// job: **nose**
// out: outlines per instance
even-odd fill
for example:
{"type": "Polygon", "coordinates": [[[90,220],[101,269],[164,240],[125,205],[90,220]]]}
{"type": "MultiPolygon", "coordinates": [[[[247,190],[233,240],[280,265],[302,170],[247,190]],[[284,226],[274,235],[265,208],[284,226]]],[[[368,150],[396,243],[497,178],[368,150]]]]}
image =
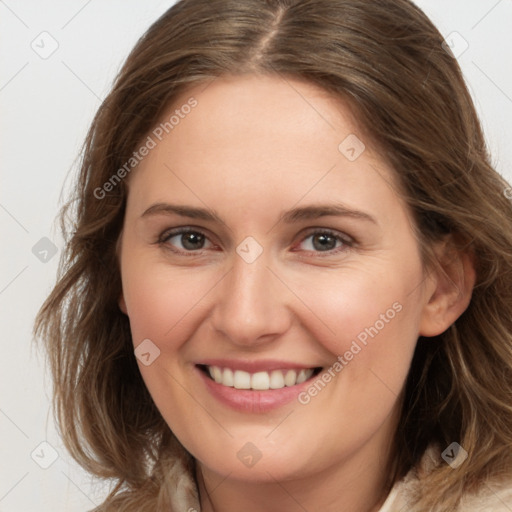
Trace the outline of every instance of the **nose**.
{"type": "Polygon", "coordinates": [[[215,306],[212,316],[212,324],[214,329],[229,339],[231,343],[245,347],[262,345],[274,340],[287,331],[290,327],[292,320],[292,315],[289,305],[290,293],[267,265],[267,261],[262,257],[252,263],[248,263],[235,254],[235,260],[231,270],[222,281],[216,291],[215,306]]]}

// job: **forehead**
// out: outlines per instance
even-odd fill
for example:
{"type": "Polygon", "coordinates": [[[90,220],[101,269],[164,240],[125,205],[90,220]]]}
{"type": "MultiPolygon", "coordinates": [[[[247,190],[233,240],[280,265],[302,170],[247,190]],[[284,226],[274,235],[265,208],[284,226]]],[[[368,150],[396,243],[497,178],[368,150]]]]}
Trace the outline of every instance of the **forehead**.
{"type": "Polygon", "coordinates": [[[161,118],[159,133],[161,140],[151,133],[157,145],[140,164],[131,179],[133,192],[164,201],[167,194],[199,198],[208,196],[213,202],[217,198],[246,196],[248,201],[264,195],[280,203],[295,203],[307,195],[310,200],[337,200],[375,202],[395,201],[392,170],[378,156],[370,140],[366,139],[347,105],[315,85],[286,78],[250,75],[239,77],[220,77],[209,83],[191,87],[176,99],[161,118]]]}
{"type": "Polygon", "coordinates": [[[193,128],[195,137],[209,145],[215,145],[220,149],[227,149],[246,153],[256,147],[260,158],[264,156],[280,156],[280,151],[288,151],[289,158],[300,153],[299,140],[309,148],[319,147],[321,136],[326,144],[330,143],[336,154],[338,143],[341,137],[361,130],[347,105],[340,98],[336,98],[313,84],[284,77],[263,75],[221,76],[209,83],[195,86],[179,96],[169,109],[168,113],[179,109],[192,97],[197,101],[197,105],[187,118],[186,116],[173,131],[176,136],[182,135],[182,142],[196,142],[188,138],[187,128],[193,128]],[[261,152],[261,142],[267,143],[267,151],[261,152]],[[243,142],[238,146],[233,142],[243,142]]]}

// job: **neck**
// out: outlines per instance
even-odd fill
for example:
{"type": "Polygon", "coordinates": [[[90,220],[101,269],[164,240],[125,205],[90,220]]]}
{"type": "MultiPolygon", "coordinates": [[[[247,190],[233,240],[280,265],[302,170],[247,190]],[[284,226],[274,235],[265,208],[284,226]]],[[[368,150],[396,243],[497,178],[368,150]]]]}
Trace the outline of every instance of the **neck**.
{"type": "Polygon", "coordinates": [[[386,436],[377,435],[359,449],[342,460],[310,475],[305,474],[279,481],[273,478],[270,470],[268,481],[238,481],[235,474],[220,475],[198,463],[197,472],[202,512],[233,512],[243,510],[247,512],[270,512],[316,510],[327,512],[377,512],[385,500],[388,493],[388,470],[392,455],[388,442],[382,443],[383,439],[389,440],[389,432],[385,432],[386,436]]]}

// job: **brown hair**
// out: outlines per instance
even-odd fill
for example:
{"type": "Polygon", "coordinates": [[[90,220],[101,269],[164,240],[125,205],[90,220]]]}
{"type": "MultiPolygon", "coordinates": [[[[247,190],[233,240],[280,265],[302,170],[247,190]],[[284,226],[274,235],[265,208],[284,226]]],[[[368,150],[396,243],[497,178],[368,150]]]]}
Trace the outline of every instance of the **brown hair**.
{"type": "Polygon", "coordinates": [[[61,214],[67,241],[56,286],[39,313],[35,330],[46,342],[55,384],[55,410],[63,437],[72,455],[89,471],[99,476],[115,478],[119,484],[101,510],[158,511],[166,500],[165,475],[177,448],[175,439],[149,396],[135,361],[128,320],[118,307],[121,285],[115,246],[123,223],[127,189],[123,180],[99,200],[97,192],[129,159],[175,97],[191,85],[225,74],[264,73],[306,80],[346,100],[394,170],[413,215],[419,243],[426,262],[432,263],[431,245],[449,233],[473,254],[478,278],[469,307],[449,329],[434,339],[419,339],[405,389],[399,427],[396,434],[392,484],[416,465],[429,444],[445,447],[457,440],[470,455],[459,472],[442,463],[427,477],[409,510],[453,510],[463,494],[476,489],[488,478],[511,474],[512,458],[512,206],[503,193],[508,185],[491,166],[476,113],[456,60],[442,46],[443,38],[424,14],[408,0],[182,0],[167,11],[137,43],[93,121],[85,143],[75,197],[61,214]]]}

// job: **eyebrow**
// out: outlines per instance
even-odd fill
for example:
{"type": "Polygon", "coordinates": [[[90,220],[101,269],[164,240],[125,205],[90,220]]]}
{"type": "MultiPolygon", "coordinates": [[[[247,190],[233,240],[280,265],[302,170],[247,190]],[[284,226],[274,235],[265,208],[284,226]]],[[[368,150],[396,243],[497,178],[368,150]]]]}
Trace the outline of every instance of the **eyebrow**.
{"type": "Polygon", "coordinates": [[[164,214],[169,215],[175,214],[184,217],[208,221],[215,221],[223,223],[218,214],[214,210],[207,208],[201,208],[184,205],[176,205],[164,203],[156,203],[145,210],[141,217],[164,214]]]}
{"type": "MultiPolygon", "coordinates": [[[[351,209],[341,204],[331,204],[329,205],[312,205],[304,207],[297,207],[285,212],[281,215],[279,220],[289,224],[300,221],[307,220],[313,220],[318,218],[327,216],[346,217],[368,221],[378,225],[377,220],[369,214],[359,210],[351,209]]],[[[179,216],[207,221],[215,221],[225,224],[214,209],[196,207],[185,205],[176,205],[165,203],[156,203],[145,210],[141,217],[145,217],[155,215],[170,215],[174,214],[179,216]]]]}
{"type": "Polygon", "coordinates": [[[282,214],[280,220],[286,223],[291,223],[303,220],[311,220],[325,216],[348,217],[361,220],[369,221],[375,224],[378,224],[377,220],[368,213],[362,211],[349,208],[341,204],[331,204],[329,205],[312,205],[305,207],[294,208],[282,214]]]}

